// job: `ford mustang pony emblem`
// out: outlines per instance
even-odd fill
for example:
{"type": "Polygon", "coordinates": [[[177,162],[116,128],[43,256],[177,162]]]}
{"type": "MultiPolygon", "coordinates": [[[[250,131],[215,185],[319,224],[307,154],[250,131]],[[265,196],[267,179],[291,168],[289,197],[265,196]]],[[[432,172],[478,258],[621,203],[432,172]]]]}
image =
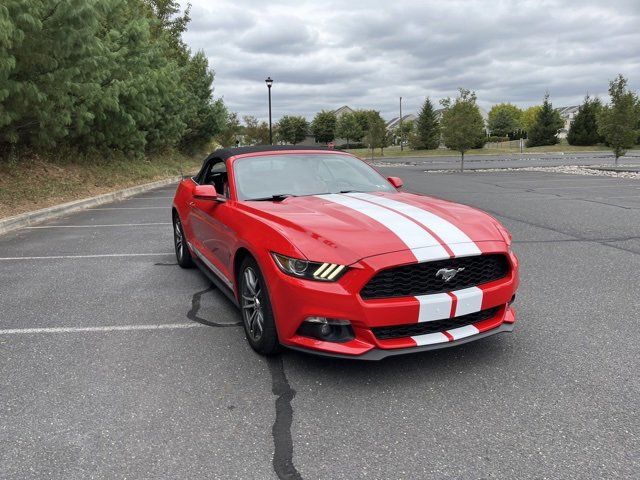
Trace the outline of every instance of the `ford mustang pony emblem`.
{"type": "Polygon", "coordinates": [[[458,272],[465,270],[464,266],[456,269],[453,268],[451,269],[443,268],[439,269],[436,274],[436,278],[441,278],[446,282],[448,282],[455,277],[458,272]]]}

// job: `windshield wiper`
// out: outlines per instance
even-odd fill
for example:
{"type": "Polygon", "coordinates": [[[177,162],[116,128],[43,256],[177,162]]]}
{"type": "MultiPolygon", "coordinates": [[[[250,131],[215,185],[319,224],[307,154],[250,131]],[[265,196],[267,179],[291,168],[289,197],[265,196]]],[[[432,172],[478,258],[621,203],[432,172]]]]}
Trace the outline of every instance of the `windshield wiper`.
{"type": "Polygon", "coordinates": [[[342,190],[339,192],[340,194],[353,193],[367,193],[360,190],[357,190],[354,189],[350,190],[342,190]]]}
{"type": "Polygon", "coordinates": [[[296,195],[288,194],[276,194],[270,196],[264,197],[247,199],[247,201],[282,201],[289,197],[293,197],[296,195]]]}

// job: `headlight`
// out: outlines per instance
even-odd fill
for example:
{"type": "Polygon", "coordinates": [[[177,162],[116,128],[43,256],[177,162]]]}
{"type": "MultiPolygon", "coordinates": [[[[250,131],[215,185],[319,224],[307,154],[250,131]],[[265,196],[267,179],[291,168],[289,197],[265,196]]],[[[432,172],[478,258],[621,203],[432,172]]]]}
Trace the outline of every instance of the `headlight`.
{"type": "Polygon", "coordinates": [[[272,253],[276,265],[286,274],[296,277],[320,281],[337,281],[347,270],[346,266],[340,264],[316,262],[300,259],[288,257],[277,253],[272,253]]]}

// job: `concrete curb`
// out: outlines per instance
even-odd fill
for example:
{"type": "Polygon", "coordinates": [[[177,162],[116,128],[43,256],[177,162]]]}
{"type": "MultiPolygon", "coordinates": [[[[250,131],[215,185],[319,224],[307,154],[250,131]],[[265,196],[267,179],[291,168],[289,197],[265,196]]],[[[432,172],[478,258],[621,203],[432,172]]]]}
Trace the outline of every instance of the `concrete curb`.
{"type": "Polygon", "coordinates": [[[11,231],[88,208],[119,200],[150,190],[171,184],[180,181],[182,177],[176,176],[167,179],[140,185],[92,197],[61,204],[3,219],[0,219],[0,235],[7,233],[11,231]]]}

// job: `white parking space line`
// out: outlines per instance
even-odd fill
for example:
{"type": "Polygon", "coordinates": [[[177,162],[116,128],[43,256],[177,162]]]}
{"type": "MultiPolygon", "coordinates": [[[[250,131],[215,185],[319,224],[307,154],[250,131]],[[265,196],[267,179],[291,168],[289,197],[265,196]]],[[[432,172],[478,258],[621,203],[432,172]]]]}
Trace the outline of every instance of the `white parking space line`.
{"type": "Polygon", "coordinates": [[[149,197],[131,197],[126,200],[133,200],[152,199],[172,199],[175,197],[171,196],[153,196],[149,197]]]}
{"type": "Polygon", "coordinates": [[[6,329],[0,329],[0,335],[40,334],[49,333],[75,333],[98,332],[136,331],[153,330],[164,330],[185,329],[206,327],[206,325],[195,322],[188,323],[162,324],[139,325],[125,325],[105,326],[83,327],[54,327],[32,328],[6,329]]]}
{"type": "Polygon", "coordinates": [[[138,210],[159,209],[167,210],[170,208],[167,206],[164,206],[160,207],[104,207],[92,208],[86,209],[91,211],[98,210],[138,210]]]}
{"type": "Polygon", "coordinates": [[[107,224],[85,225],[57,225],[41,226],[37,226],[23,227],[26,229],[40,229],[63,228],[82,228],[123,227],[155,226],[162,225],[171,225],[171,222],[157,222],[153,223],[149,223],[127,224],[107,224]]]}
{"type": "Polygon", "coordinates": [[[136,253],[104,254],[82,255],[62,255],[40,256],[5,257],[0,257],[0,261],[9,261],[32,260],[64,259],[76,259],[99,258],[135,257],[144,256],[162,256],[175,255],[174,251],[167,253],[136,253]]]}
{"type": "Polygon", "coordinates": [[[605,188],[627,188],[625,187],[640,189],[638,184],[612,184],[608,185],[595,185],[573,186],[569,186],[547,187],[532,187],[532,189],[536,191],[539,190],[554,190],[577,189],[605,188]]]}

